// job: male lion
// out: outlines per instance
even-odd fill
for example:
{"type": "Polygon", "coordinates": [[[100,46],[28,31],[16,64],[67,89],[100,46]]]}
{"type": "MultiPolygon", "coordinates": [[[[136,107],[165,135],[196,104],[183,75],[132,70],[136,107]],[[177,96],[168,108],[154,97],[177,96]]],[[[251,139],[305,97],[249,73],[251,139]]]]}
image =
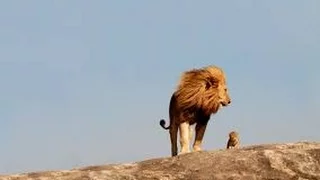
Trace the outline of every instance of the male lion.
{"type": "Polygon", "coordinates": [[[165,127],[165,119],[160,119],[160,125],[165,129],[169,129],[171,142],[171,152],[172,156],[178,155],[177,138],[178,128],[180,132],[180,141],[181,149],[179,154],[190,152],[189,149],[189,143],[191,140],[191,129],[190,125],[196,124],[195,131],[195,140],[193,146],[193,151],[201,151],[201,146],[206,127],[211,115],[217,113],[221,105],[226,106],[230,104],[231,102],[227,89],[225,74],[221,68],[214,66],[209,66],[198,69],[194,69],[184,72],[181,77],[180,81],[176,90],[171,97],[169,107],[170,126],[165,127]]]}

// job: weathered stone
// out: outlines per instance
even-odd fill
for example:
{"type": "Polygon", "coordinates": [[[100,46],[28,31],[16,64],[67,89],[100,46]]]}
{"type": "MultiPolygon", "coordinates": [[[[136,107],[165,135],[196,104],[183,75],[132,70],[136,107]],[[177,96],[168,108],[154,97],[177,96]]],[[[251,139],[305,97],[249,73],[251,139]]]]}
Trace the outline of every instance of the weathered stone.
{"type": "Polygon", "coordinates": [[[205,151],[186,154],[174,157],[154,159],[128,164],[122,164],[98,166],[93,166],[65,171],[38,172],[14,175],[0,176],[0,180],[106,180],[177,180],[257,180],[265,180],[269,179],[276,180],[320,180],[320,143],[312,142],[297,142],[299,143],[278,144],[260,145],[244,147],[240,149],[205,151]]]}

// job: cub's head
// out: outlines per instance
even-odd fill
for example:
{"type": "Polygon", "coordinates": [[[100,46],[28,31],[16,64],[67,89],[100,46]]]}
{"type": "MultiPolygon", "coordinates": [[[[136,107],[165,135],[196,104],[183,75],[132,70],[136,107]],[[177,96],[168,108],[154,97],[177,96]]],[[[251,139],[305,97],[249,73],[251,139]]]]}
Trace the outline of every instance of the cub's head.
{"type": "Polygon", "coordinates": [[[229,134],[229,138],[232,139],[237,139],[239,136],[238,132],[234,131],[231,131],[229,134]]]}

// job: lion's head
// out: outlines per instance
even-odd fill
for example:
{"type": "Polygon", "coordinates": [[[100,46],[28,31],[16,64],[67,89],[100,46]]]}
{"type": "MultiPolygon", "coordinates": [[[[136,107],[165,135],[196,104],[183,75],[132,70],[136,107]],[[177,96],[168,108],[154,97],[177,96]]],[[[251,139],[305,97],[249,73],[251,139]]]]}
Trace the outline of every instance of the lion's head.
{"type": "Polygon", "coordinates": [[[206,114],[216,113],[220,106],[226,106],[231,103],[231,99],[229,95],[228,90],[226,83],[226,78],[224,73],[222,69],[218,67],[214,66],[209,66],[199,69],[195,69],[188,71],[184,72],[181,77],[177,90],[175,94],[180,107],[181,108],[186,110],[195,108],[203,110],[206,114]]]}

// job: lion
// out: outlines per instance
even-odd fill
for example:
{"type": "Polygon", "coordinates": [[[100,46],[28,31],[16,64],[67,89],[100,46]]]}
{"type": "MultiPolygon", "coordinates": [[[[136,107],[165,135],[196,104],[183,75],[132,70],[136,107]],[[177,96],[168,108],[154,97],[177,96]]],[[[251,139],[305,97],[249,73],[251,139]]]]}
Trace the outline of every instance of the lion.
{"type": "Polygon", "coordinates": [[[239,133],[235,131],[231,131],[229,134],[229,138],[228,140],[226,149],[238,149],[240,145],[240,142],[239,133]]]}
{"type": "Polygon", "coordinates": [[[217,113],[220,107],[228,106],[231,102],[226,82],[226,77],[222,69],[216,66],[211,65],[209,66],[197,69],[193,69],[183,72],[181,76],[176,91],[171,95],[169,106],[169,112],[170,126],[165,127],[166,123],[164,119],[160,119],[160,124],[164,129],[169,130],[171,143],[171,155],[174,156],[178,155],[177,138],[178,129],[180,133],[180,143],[181,149],[179,154],[190,153],[189,146],[192,136],[191,134],[192,130],[190,126],[195,124],[195,140],[193,144],[193,151],[201,151],[202,142],[207,125],[211,115],[217,113]]]}

